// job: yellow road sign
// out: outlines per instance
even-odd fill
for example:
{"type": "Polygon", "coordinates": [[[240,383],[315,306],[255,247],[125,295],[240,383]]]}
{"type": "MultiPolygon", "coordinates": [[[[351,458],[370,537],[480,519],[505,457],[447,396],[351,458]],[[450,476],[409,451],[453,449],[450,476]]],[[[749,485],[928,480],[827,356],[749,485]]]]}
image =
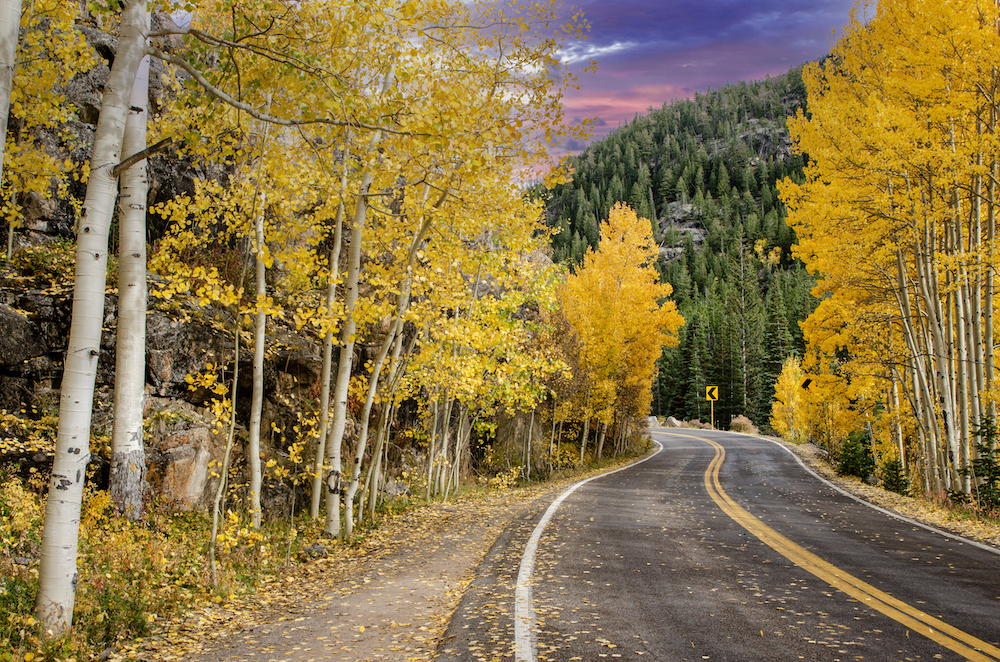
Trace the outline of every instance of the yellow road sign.
{"type": "Polygon", "coordinates": [[[713,401],[718,401],[718,386],[706,386],[706,400],[713,401]]]}

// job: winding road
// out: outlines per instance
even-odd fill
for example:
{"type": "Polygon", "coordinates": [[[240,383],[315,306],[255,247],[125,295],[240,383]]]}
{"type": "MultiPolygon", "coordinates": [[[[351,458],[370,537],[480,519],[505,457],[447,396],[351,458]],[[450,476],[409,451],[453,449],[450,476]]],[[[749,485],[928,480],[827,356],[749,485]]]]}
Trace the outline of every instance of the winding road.
{"type": "Polygon", "coordinates": [[[512,524],[491,551],[452,620],[438,660],[493,659],[512,640],[515,660],[692,660],[1000,660],[1000,552],[898,519],[851,498],[809,472],[781,445],[759,438],[713,431],[657,429],[652,438],[663,448],[643,462],[580,484],[530,510],[512,524]]]}

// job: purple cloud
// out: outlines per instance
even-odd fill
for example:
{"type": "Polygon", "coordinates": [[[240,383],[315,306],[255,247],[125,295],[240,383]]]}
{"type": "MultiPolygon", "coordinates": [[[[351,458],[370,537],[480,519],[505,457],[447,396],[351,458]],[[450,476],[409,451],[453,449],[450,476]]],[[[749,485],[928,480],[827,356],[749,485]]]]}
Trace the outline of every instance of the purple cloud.
{"type": "Polygon", "coordinates": [[[567,116],[595,118],[595,138],[601,137],[622,123],[674,99],[691,97],[696,92],[717,88],[727,83],[780,74],[795,66],[824,56],[835,43],[834,31],[840,31],[848,20],[853,0],[627,0],[585,0],[574,3],[591,24],[588,40],[566,52],[569,62],[582,68],[590,53],[601,62],[596,74],[580,74],[580,90],[567,93],[564,103],[567,116]]]}

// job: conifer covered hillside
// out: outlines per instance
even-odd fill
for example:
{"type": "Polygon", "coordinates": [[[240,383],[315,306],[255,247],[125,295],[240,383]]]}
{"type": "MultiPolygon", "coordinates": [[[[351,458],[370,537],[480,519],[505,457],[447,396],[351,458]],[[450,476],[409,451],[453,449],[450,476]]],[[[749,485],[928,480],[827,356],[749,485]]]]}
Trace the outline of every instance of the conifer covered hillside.
{"type": "Polygon", "coordinates": [[[659,386],[653,404],[654,413],[707,421],[710,415],[704,387],[720,386],[720,398],[715,407],[716,426],[726,427],[731,418],[743,413],[760,427],[766,427],[776,380],[786,356],[803,351],[802,334],[798,323],[814,309],[813,279],[790,253],[795,234],[785,223],[786,211],[777,194],[776,183],[787,177],[802,182],[804,157],[793,153],[785,119],[807,105],[800,67],[784,75],[753,82],[740,82],[684,100],[671,102],[614,131],[573,159],[574,179],[554,190],[548,204],[548,224],[559,230],[551,242],[556,261],[579,263],[587,249],[597,245],[599,224],[616,201],[626,201],[642,217],[649,218],[661,246],[660,273],[674,288],[674,297],[686,321],[679,346],[667,349],[660,361],[659,386]]]}

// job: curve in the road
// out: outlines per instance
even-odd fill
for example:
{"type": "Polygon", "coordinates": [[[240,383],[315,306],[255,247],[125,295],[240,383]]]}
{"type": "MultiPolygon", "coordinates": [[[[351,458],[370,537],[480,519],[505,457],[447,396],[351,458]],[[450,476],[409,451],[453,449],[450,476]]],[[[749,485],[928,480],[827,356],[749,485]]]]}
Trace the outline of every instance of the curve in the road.
{"type": "Polygon", "coordinates": [[[531,580],[537,554],[538,543],[545,528],[564,500],[579,488],[593,480],[613,474],[646,461],[662,451],[664,447],[658,442],[652,441],[658,448],[655,453],[651,453],[640,460],[610,472],[589,478],[574,484],[565,490],[547,509],[535,527],[526,544],[519,568],[515,591],[514,622],[515,646],[515,662],[536,662],[535,642],[532,635],[535,625],[535,612],[532,601],[531,580]]]}
{"type": "Polygon", "coordinates": [[[941,645],[975,662],[986,662],[1000,660],[1000,649],[919,610],[897,599],[836,567],[777,532],[740,506],[723,490],[719,478],[719,472],[725,457],[725,449],[713,440],[677,433],[666,434],[694,439],[707,443],[715,449],[715,455],[704,475],[705,486],[714,502],[732,519],[773,549],[797,565],[841,591],[941,645]]]}

